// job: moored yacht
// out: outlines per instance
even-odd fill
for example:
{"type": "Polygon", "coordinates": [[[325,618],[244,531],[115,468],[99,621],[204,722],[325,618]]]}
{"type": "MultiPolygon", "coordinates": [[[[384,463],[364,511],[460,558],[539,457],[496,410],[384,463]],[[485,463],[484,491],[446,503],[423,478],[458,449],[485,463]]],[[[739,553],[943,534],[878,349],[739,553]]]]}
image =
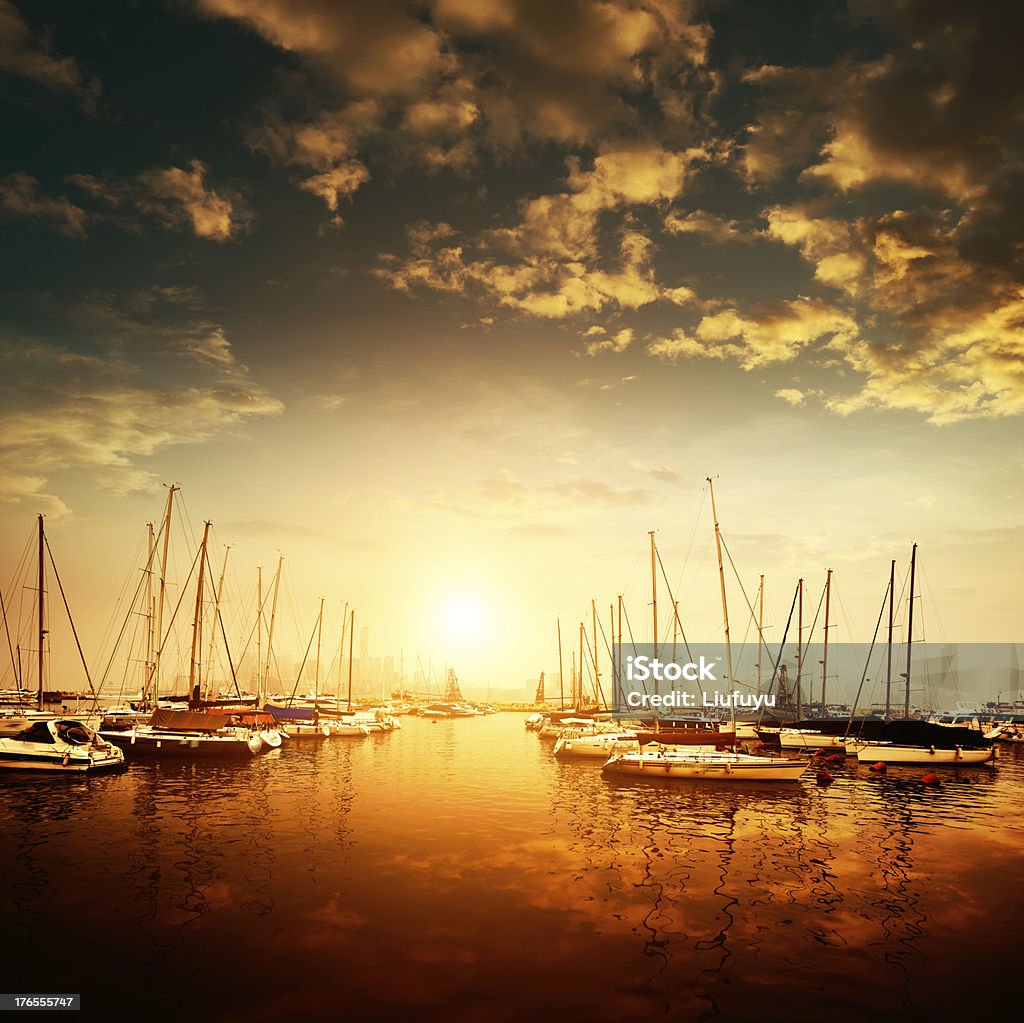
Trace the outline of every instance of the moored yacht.
{"type": "Polygon", "coordinates": [[[199,712],[156,710],[147,725],[138,725],[125,730],[104,730],[99,733],[102,738],[119,747],[131,759],[138,757],[168,757],[190,759],[250,757],[275,747],[271,735],[266,742],[263,733],[274,731],[257,725],[233,724],[231,715],[199,712]]]}
{"type": "Polygon", "coordinates": [[[807,769],[809,761],[801,759],[777,758],[699,748],[680,749],[651,744],[639,752],[612,755],[602,768],[603,773],[610,775],[624,775],[650,778],[693,779],[724,781],[798,781],[807,769]]]}
{"type": "Polygon", "coordinates": [[[639,752],[641,748],[635,731],[596,732],[568,728],[563,730],[554,747],[554,755],[562,758],[579,757],[599,758],[606,759],[612,755],[628,752],[639,752]]]}
{"type": "Polygon", "coordinates": [[[902,745],[888,742],[862,741],[857,744],[856,755],[859,763],[912,764],[946,765],[953,766],[993,763],[996,755],[995,747],[991,744],[983,747],[970,747],[938,748],[934,745],[928,746],[902,745]]]}
{"type": "Polygon", "coordinates": [[[0,769],[80,773],[97,773],[120,769],[125,766],[125,759],[122,751],[105,740],[80,720],[70,717],[35,721],[13,736],[0,737],[0,769]]]}

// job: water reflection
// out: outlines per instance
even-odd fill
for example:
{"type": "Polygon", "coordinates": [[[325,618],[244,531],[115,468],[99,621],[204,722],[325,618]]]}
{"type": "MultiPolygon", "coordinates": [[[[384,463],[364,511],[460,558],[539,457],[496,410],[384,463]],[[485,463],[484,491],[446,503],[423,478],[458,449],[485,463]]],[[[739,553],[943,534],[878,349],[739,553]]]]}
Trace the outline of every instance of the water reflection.
{"type": "Polygon", "coordinates": [[[525,1018],[793,1020],[813,994],[820,1014],[832,1020],[943,1018],[945,1008],[968,1008],[975,995],[966,978],[1012,968],[1013,923],[1024,910],[1023,834],[1016,807],[1024,784],[1024,751],[1012,751],[994,771],[951,771],[939,790],[920,786],[919,772],[894,770],[882,778],[852,764],[839,765],[831,788],[604,778],[599,763],[559,761],[513,716],[437,723],[411,720],[402,730],[361,742],[330,741],[281,750],[245,765],[136,764],[124,775],[59,786],[37,779],[4,782],[0,816],[7,932],[18,939],[6,962],[24,980],[47,981],[42,964],[59,961],[86,989],[115,962],[141,1012],[181,1013],[172,993],[156,991],[152,976],[189,976],[188,1006],[202,1018],[260,1020],[336,1011],[338,975],[344,963],[345,1006],[372,1019],[482,1021],[525,1018]],[[90,947],[51,924],[68,918],[111,939],[90,947]],[[233,981],[232,1009],[213,1009],[228,975],[233,981]]]}
{"type": "MultiPolygon", "coordinates": [[[[610,871],[616,876],[607,889],[633,906],[612,910],[612,919],[632,919],[641,957],[657,965],[644,975],[647,989],[663,993],[663,1005],[701,1019],[728,1017],[748,1000],[751,987],[776,987],[781,972],[823,977],[839,1000],[885,1012],[895,1004],[913,1006],[910,988],[915,977],[905,964],[929,938],[929,917],[922,897],[924,877],[915,864],[915,844],[923,830],[943,844],[953,838],[946,829],[977,833],[976,823],[989,819],[992,800],[1006,799],[989,773],[976,780],[953,771],[940,791],[921,785],[918,777],[879,778],[848,764],[835,767],[839,780],[830,791],[807,785],[781,787],[725,785],[602,777],[592,764],[567,762],[557,765],[551,813],[573,836],[569,851],[583,866],[580,876],[594,883],[610,871]],[[875,962],[893,972],[879,979],[875,962]]],[[[760,1007],[759,1014],[774,1018],[775,1009],[760,1007]]]]}

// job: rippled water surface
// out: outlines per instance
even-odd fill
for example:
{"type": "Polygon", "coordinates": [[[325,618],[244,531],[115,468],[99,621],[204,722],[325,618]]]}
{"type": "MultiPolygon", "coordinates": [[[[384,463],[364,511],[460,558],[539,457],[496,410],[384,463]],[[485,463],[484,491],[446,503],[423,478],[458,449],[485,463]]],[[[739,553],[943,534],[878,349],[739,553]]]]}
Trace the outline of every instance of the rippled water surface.
{"type": "Polygon", "coordinates": [[[939,1020],[980,1015],[988,991],[1014,985],[1024,907],[1024,750],[1006,748],[997,766],[944,771],[939,789],[920,786],[921,768],[893,768],[881,778],[850,761],[827,790],[808,780],[796,785],[607,779],[597,761],[559,762],[516,713],[438,723],[408,717],[394,734],[296,746],[232,765],[135,764],[123,775],[86,779],[0,776],[0,867],[3,871],[3,991],[81,991],[86,1015],[258,1021],[328,1013],[330,1018],[467,1021],[534,1020],[939,1020]]]}

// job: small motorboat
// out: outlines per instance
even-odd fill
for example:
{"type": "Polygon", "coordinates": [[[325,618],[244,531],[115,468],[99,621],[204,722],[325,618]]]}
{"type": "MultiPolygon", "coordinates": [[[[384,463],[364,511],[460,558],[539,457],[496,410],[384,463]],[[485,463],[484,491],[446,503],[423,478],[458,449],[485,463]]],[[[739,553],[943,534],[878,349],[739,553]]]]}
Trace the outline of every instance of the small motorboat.
{"type": "Polygon", "coordinates": [[[79,719],[58,717],[48,720],[36,720],[15,735],[0,737],[0,769],[6,770],[90,773],[124,769],[125,759],[122,751],[104,739],[79,719]]]}

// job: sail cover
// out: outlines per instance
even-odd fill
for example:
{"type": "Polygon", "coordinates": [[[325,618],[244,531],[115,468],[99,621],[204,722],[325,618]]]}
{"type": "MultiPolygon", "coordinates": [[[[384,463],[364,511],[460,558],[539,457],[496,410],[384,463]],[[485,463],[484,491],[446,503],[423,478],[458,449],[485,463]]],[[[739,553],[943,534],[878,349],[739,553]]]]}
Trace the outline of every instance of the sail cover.
{"type": "Polygon", "coordinates": [[[272,715],[276,719],[280,720],[303,721],[313,721],[315,713],[314,708],[302,707],[283,707],[270,703],[264,705],[264,710],[272,715]]]}
{"type": "Polygon", "coordinates": [[[171,729],[183,731],[216,731],[226,726],[228,722],[228,716],[219,714],[211,714],[187,711],[177,711],[158,709],[153,714],[149,723],[154,727],[171,729]]]}

